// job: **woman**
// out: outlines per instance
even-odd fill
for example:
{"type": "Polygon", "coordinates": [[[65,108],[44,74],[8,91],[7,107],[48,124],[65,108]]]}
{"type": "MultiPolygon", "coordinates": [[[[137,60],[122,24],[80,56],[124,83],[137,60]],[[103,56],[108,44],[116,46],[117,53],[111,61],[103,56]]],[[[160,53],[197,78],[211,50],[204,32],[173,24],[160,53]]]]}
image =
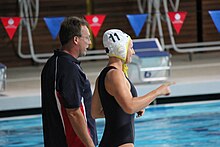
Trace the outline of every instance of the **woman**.
{"type": "Polygon", "coordinates": [[[163,84],[158,88],[148,93],[143,96],[137,97],[137,93],[135,87],[130,81],[127,76],[127,69],[128,69],[126,64],[131,62],[131,56],[135,54],[133,48],[133,44],[130,36],[120,30],[116,29],[112,29],[105,32],[103,36],[103,43],[106,48],[107,55],[109,56],[109,60],[108,64],[101,72],[98,78],[97,78],[94,92],[92,100],[92,118],[98,118],[105,117],[105,127],[102,139],[99,146],[102,147],[134,147],[134,114],[137,113],[140,117],[144,112],[144,108],[148,106],[155,98],[162,95],[167,95],[171,93],[169,87],[172,83],[163,84]]]}

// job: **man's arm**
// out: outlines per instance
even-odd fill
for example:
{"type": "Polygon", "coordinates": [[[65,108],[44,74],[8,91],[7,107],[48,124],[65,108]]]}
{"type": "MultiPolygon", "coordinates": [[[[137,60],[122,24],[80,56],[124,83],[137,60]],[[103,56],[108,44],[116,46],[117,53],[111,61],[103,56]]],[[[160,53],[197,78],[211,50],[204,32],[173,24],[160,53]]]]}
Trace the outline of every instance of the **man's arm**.
{"type": "Polygon", "coordinates": [[[86,146],[87,147],[94,147],[94,144],[91,137],[90,136],[88,132],[87,125],[84,117],[80,109],[81,108],[77,108],[73,109],[66,109],[66,111],[68,115],[68,117],[71,123],[72,127],[77,135],[80,139],[86,146]]]}

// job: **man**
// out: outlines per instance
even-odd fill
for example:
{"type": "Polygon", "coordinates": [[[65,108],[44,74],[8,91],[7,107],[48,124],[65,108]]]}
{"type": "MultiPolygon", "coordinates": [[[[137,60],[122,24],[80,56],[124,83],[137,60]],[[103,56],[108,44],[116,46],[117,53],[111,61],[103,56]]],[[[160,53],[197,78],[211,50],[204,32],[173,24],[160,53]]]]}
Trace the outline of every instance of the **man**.
{"type": "Polygon", "coordinates": [[[64,20],[61,26],[59,34],[60,41],[62,46],[60,50],[55,50],[53,56],[48,60],[43,69],[41,75],[42,111],[44,139],[45,147],[81,147],[85,146],[92,147],[97,144],[97,136],[96,131],[95,120],[91,116],[91,100],[92,94],[90,86],[90,83],[85,74],[80,67],[80,63],[77,59],[78,57],[86,55],[87,49],[91,43],[89,30],[87,22],[83,19],[76,17],[69,17],[64,20]]]}

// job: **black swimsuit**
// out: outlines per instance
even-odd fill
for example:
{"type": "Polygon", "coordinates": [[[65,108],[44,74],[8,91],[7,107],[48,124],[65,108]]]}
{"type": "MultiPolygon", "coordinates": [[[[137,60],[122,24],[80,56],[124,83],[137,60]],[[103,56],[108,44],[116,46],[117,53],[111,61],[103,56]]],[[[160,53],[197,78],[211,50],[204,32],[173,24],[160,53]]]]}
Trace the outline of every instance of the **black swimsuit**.
{"type": "MultiPolygon", "coordinates": [[[[111,66],[110,66],[103,69],[99,76],[98,88],[99,93],[105,116],[105,127],[102,139],[99,146],[102,147],[116,147],[126,143],[134,143],[134,114],[128,114],[125,112],[123,110],[112,95],[111,95],[106,91],[104,82],[107,72],[112,69],[116,69],[115,67],[111,66]]],[[[133,97],[137,97],[137,93],[135,88],[133,84],[128,80],[131,86],[131,92],[133,97]]]]}

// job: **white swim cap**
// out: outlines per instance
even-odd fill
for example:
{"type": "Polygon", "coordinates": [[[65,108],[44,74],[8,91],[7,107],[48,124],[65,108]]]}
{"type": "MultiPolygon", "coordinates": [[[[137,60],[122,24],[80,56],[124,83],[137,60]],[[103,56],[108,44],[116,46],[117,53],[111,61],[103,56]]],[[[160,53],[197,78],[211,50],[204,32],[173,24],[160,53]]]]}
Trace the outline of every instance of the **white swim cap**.
{"type": "Polygon", "coordinates": [[[128,47],[129,45],[131,40],[130,36],[118,29],[110,29],[105,32],[103,36],[103,44],[106,49],[107,47],[107,51],[106,51],[108,56],[113,56],[121,59],[125,64],[127,55],[128,47]]]}

